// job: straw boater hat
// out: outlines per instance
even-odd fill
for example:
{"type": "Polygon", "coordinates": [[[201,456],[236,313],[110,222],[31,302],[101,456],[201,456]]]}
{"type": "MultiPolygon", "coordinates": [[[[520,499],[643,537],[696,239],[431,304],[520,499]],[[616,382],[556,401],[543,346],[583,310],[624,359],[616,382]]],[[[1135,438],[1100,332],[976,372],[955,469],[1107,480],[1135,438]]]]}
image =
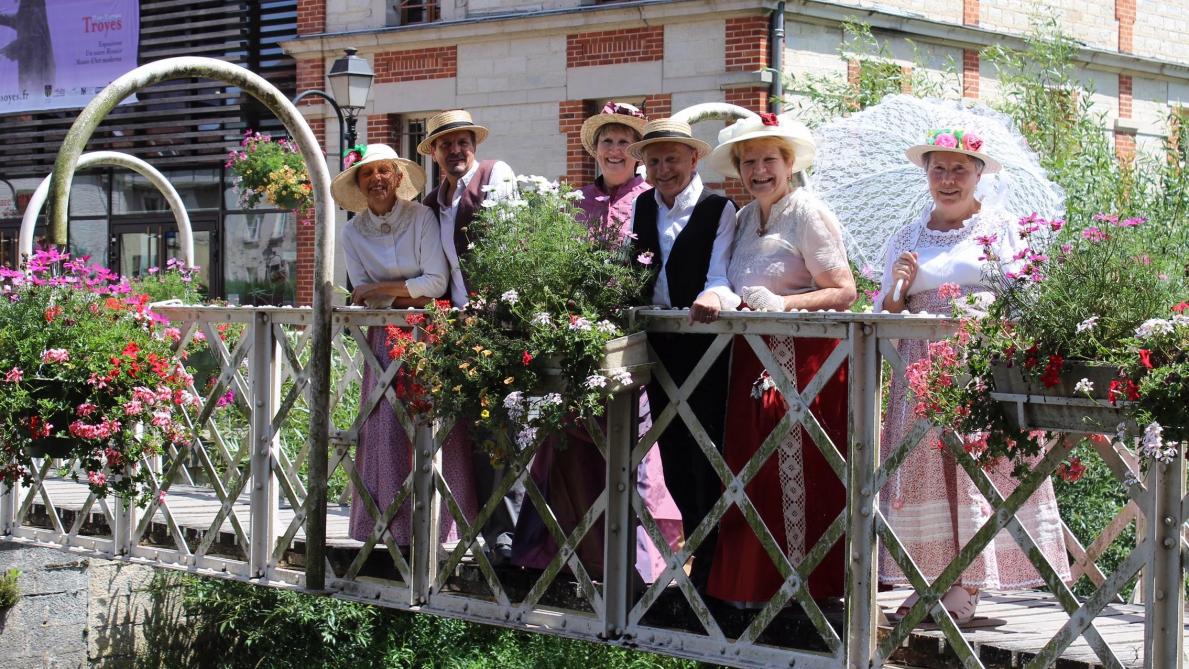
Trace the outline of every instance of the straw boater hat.
{"type": "Polygon", "coordinates": [[[600,130],[610,124],[619,124],[632,128],[638,135],[642,135],[644,127],[647,122],[643,112],[635,106],[624,103],[608,102],[600,113],[586,119],[581,128],[580,137],[583,146],[592,157],[596,156],[596,139],[600,130]]]}
{"type": "Polygon", "coordinates": [[[400,199],[411,200],[420,194],[426,183],[426,173],[417,163],[399,157],[395,150],[384,144],[371,144],[364,147],[357,147],[348,152],[348,161],[357,153],[360,157],[349,163],[349,167],[336,176],[331,185],[333,199],[347,210],[359,213],[367,208],[367,196],[359,189],[356,178],[359,168],[367,164],[387,160],[392,161],[396,169],[404,175],[395,195],[400,199]]]}
{"type": "Polygon", "coordinates": [[[944,128],[929,131],[925,143],[909,147],[906,151],[907,158],[916,165],[924,167],[924,154],[940,151],[963,154],[982,160],[985,166],[982,173],[995,173],[1001,169],[1001,164],[985,152],[984,142],[982,138],[973,132],[960,128],[944,128]]]}
{"type": "Polygon", "coordinates": [[[475,143],[479,144],[485,140],[489,133],[488,129],[474,123],[470,114],[463,110],[450,110],[438,114],[429,119],[427,123],[427,137],[416,146],[418,153],[429,156],[433,154],[433,141],[442,135],[459,130],[471,130],[475,135],[475,143]]]}
{"type": "Polygon", "coordinates": [[[794,157],[792,172],[795,173],[806,169],[812,165],[816,152],[816,145],[808,128],[789,114],[780,114],[762,113],[754,117],[742,119],[724,128],[718,135],[718,145],[707,160],[707,165],[716,172],[729,177],[740,178],[732,156],[733,148],[739,143],[756,139],[772,139],[781,141],[791,149],[794,157]]]}
{"type": "Polygon", "coordinates": [[[635,143],[629,146],[627,150],[629,154],[643,163],[643,149],[652,144],[664,142],[674,142],[686,145],[696,150],[699,159],[703,158],[712,151],[710,145],[703,141],[692,137],[692,131],[689,123],[668,118],[661,118],[647,123],[644,127],[641,141],[635,143]]]}

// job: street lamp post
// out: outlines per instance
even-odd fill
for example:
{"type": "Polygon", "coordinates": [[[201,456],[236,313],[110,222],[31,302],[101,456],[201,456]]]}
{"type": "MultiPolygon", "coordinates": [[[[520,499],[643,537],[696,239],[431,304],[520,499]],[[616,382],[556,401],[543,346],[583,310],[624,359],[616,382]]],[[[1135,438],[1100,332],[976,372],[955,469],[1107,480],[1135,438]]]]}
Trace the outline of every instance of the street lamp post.
{"type": "Polygon", "coordinates": [[[371,67],[365,59],[355,55],[358,51],[353,48],[347,48],[344,55],[333,63],[328,74],[332,95],[318,89],[303,91],[292,100],[294,104],[309,96],[317,96],[327,101],[333,108],[339,123],[339,156],[340,172],[344,167],[346,148],[355,144],[357,137],[356,126],[358,114],[365,108],[369,96],[374,73],[371,67]]]}

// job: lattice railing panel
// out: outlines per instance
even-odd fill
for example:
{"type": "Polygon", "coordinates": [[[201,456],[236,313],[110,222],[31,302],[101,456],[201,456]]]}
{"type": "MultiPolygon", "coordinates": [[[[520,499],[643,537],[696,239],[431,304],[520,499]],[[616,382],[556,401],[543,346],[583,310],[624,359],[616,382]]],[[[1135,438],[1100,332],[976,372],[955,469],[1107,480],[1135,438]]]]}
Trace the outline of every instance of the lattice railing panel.
{"type": "Polygon", "coordinates": [[[1143,570],[1136,596],[1146,607],[1150,661],[1176,666],[1175,633],[1184,626],[1179,594],[1189,560],[1183,461],[1142,472],[1131,445],[1100,439],[1093,450],[1127,492],[1128,502],[1095,540],[1083,544],[1064,526],[1073,574],[1091,594],[1077,598],[1037,549],[1036,538],[1014,515],[1031,492],[1049,478],[1074,442],[1052,438],[1030,474],[1011,491],[1000,490],[949,431],[940,433],[943,446],[987,500],[992,512],[952,563],[929,583],[881,511],[877,497],[934,426],[920,420],[900,444],[877,444],[886,374],[904,373],[896,341],[945,337],[955,324],[932,316],[829,314],[730,314],[715,324],[690,325],[684,311],[639,311],[649,332],[708,336],[706,347],[685,376],[656,361],[650,376],[672,401],[651,415],[651,426],[638,435],[636,396],[627,392],[608,398],[607,417],[576,427],[569,449],[584,448],[591,472],[606,479],[583,509],[562,513],[545,464],[560,445],[542,438],[521,449],[502,444],[512,454],[490,498],[475,500],[450,477],[446,456],[461,437],[450,420],[433,423],[411,411],[393,387],[400,363],[386,364],[369,339],[369,329],[404,324],[407,312],[339,309],[333,318],[330,396],[310,397],[312,313],[304,308],[163,308],[183,337],[200,402],[185,413],[196,434],[191,442],[138,464],[151,472],[152,502],[143,509],[96,497],[69,477],[74,463],[27,458],[35,483],[0,496],[0,516],[11,539],[238,579],[303,585],[306,548],[308,465],[313,444],[329,444],[330,468],[326,542],[327,588],[335,596],[577,638],[626,644],[664,654],[738,666],[865,667],[887,662],[919,622],[932,618],[948,651],[967,667],[979,667],[985,641],[974,644],[937,602],[980,550],[998,535],[1024,548],[1066,618],[1051,638],[1038,640],[1028,666],[1049,666],[1076,643],[1105,667],[1125,667],[1113,629],[1096,624],[1143,570]],[[845,489],[848,507],[837,511],[815,543],[794,556],[765,523],[752,484],[763,468],[779,464],[786,434],[803,429],[802,451],[821,455],[824,476],[845,489]],[[752,352],[786,406],[745,462],[728,461],[691,401],[718,358],[734,346],[752,352]],[[689,462],[704,462],[722,491],[698,526],[673,549],[636,487],[636,471],[669,427],[683,425],[692,437],[689,462]],[[770,599],[740,609],[712,599],[686,566],[729,511],[738,513],[782,582],[770,599]],[[485,549],[483,530],[507,491],[518,484],[556,550],[534,568],[501,565],[485,549]],[[376,407],[391,407],[410,462],[393,499],[375,499],[364,487],[356,454],[364,417],[376,407]],[[876,540],[887,548],[921,598],[877,643],[876,540]],[[849,389],[849,435],[843,444],[812,407],[834,375],[845,370],[849,389]],[[787,337],[840,341],[805,378],[794,378],[774,341],[787,337]],[[847,555],[846,601],[814,601],[807,584],[840,545],[847,555]],[[641,583],[635,564],[639,532],[661,556],[665,567],[653,583],[641,583]],[[376,522],[360,541],[349,537],[352,490],[376,522]],[[308,434],[309,414],[324,400],[330,407],[332,432],[315,440],[308,434]],[[1138,540],[1113,570],[1103,560],[1108,547],[1120,548],[1132,527],[1138,540]],[[388,524],[406,504],[409,539],[398,541],[388,524]],[[458,541],[439,540],[443,521],[456,526],[458,541]],[[603,546],[596,561],[584,541],[603,546]],[[376,382],[363,390],[364,374],[376,382]]]}

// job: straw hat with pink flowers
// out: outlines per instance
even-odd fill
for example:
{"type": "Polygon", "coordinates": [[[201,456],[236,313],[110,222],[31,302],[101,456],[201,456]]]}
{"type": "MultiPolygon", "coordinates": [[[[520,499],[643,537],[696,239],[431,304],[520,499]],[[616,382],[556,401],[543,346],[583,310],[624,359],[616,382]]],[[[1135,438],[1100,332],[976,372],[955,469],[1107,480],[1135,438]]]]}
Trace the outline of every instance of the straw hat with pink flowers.
{"type": "Polygon", "coordinates": [[[1001,169],[1001,164],[985,152],[986,148],[983,139],[974,132],[960,128],[944,128],[929,131],[925,143],[909,147],[906,151],[906,157],[917,166],[925,167],[924,155],[933,152],[947,152],[964,154],[980,160],[984,163],[983,173],[995,173],[1001,169]]]}

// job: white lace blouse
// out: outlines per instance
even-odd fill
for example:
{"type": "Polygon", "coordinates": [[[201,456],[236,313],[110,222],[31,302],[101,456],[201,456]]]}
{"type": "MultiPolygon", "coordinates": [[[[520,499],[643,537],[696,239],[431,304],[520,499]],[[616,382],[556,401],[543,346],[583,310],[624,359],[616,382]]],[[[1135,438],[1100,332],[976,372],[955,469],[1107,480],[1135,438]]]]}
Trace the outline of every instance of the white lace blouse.
{"type": "Polygon", "coordinates": [[[953,283],[966,288],[985,288],[983,241],[993,238],[991,246],[996,256],[1009,263],[1025,245],[1018,233],[1018,218],[1001,208],[986,207],[964,222],[963,227],[944,231],[928,229],[927,225],[932,211],[931,206],[917,221],[903,228],[890,238],[884,252],[884,267],[880,297],[876,302],[882,305],[882,296],[894,289],[892,278],[892,266],[904,251],[915,251],[918,256],[918,269],[916,278],[904,297],[938,289],[943,283],[953,283]]]}
{"type": "Polygon", "coordinates": [[[438,298],[446,293],[449,269],[442,246],[438,223],[430,209],[418,203],[398,199],[395,207],[385,215],[377,215],[368,210],[354,216],[344,228],[341,239],[346,260],[348,276],[354,286],[385,281],[404,280],[411,296],[438,298]]]}
{"type": "Polygon", "coordinates": [[[728,270],[728,278],[737,300],[734,304],[724,304],[724,308],[737,308],[741,300],[738,295],[746,287],[761,286],[778,295],[788,295],[808,292],[819,289],[812,276],[849,265],[838,221],[827,205],[807,189],[797,188],[772,206],[766,231],[760,236],[760,212],[758,202],[749,203],[738,214],[734,248],[728,270]]]}

